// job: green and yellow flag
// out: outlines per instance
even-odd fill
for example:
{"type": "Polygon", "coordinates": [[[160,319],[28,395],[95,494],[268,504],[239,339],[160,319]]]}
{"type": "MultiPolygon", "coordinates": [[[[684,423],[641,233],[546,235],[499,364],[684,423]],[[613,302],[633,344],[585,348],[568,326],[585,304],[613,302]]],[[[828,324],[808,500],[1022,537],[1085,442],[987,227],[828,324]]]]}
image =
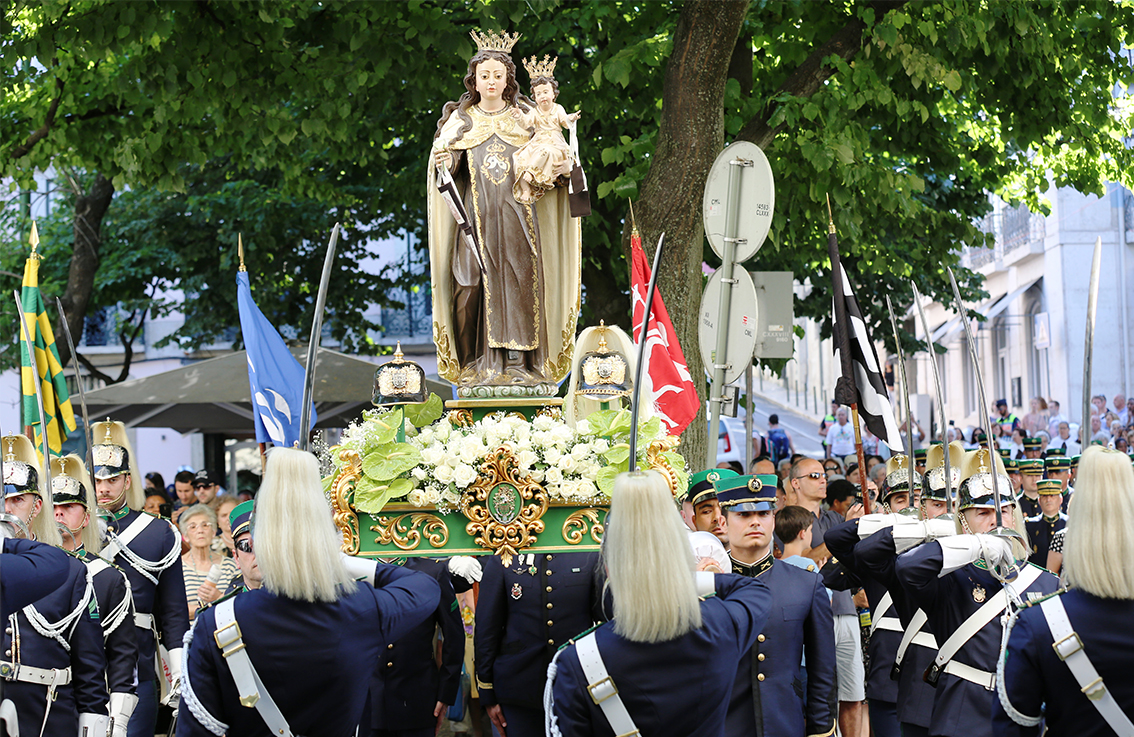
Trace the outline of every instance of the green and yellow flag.
{"type": "Polygon", "coordinates": [[[40,239],[34,221],[29,241],[33,250],[26,261],[22,285],[21,301],[25,312],[20,326],[21,380],[24,418],[28,425],[34,427],[37,451],[42,447],[42,430],[33,374],[33,365],[27,349],[25,326],[31,326],[33,333],[31,339],[35,354],[35,365],[40,377],[46,414],[48,446],[54,454],[61,454],[63,441],[67,433],[76,429],[76,422],[52,328],[38,284],[38,270],[40,257],[36,251],[40,239]]]}

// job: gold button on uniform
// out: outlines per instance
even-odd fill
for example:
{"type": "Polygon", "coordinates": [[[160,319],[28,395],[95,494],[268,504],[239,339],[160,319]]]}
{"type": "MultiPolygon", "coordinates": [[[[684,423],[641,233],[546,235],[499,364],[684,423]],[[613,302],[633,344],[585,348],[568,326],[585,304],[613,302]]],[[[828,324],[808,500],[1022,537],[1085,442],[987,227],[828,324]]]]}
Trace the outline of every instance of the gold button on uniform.
{"type": "Polygon", "coordinates": [[[387,665],[388,669],[390,667],[393,667],[393,663],[392,662],[388,662],[387,665]]]}
{"type": "Polygon", "coordinates": [[[393,643],[389,643],[391,644],[388,644],[388,650],[392,650],[394,648],[394,644],[393,643]]]}
{"type": "Polygon", "coordinates": [[[553,621],[548,619],[547,624],[549,627],[553,625],[553,621]]]}
{"type": "Polygon", "coordinates": [[[766,638],[765,639],[765,635],[761,634],[757,637],[758,642],[764,642],[766,638]]]}
{"type": "Polygon", "coordinates": [[[546,570],[548,571],[545,571],[545,575],[550,576],[552,575],[552,572],[550,570],[546,570]]]}
{"type": "Polygon", "coordinates": [[[765,677],[763,673],[757,675],[758,681],[760,681],[761,682],[765,680],[765,677]]]}
{"type": "Polygon", "coordinates": [[[549,639],[548,642],[549,645],[554,645],[555,643],[554,639],[549,639]]]}
{"type": "Polygon", "coordinates": [[[761,653],[758,656],[758,661],[764,661],[766,657],[765,654],[761,653]]]}
{"type": "Polygon", "coordinates": [[[548,604],[547,602],[546,608],[550,610],[551,609],[553,608],[553,604],[549,602],[548,604]]]}
{"type": "Polygon", "coordinates": [[[546,589],[547,592],[552,592],[553,588],[551,586],[547,586],[546,589]]]}
{"type": "Polygon", "coordinates": [[[546,555],[546,560],[550,561],[551,559],[552,561],[553,557],[551,554],[547,554],[549,555],[546,555]]]}

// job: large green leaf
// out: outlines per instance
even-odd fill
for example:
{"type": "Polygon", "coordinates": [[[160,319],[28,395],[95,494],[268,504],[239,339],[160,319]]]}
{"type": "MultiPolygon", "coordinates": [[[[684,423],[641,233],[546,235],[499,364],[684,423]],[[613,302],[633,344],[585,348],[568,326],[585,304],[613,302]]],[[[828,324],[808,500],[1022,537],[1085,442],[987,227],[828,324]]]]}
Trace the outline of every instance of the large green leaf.
{"type": "Polygon", "coordinates": [[[401,478],[386,482],[378,482],[364,476],[357,482],[354,493],[354,506],[359,511],[372,514],[378,514],[390,499],[406,495],[413,489],[413,484],[410,480],[401,478]]]}
{"type": "Polygon", "coordinates": [[[436,393],[431,393],[426,402],[418,404],[410,404],[402,406],[406,417],[416,428],[422,428],[440,419],[444,411],[444,405],[442,400],[436,393]]]}
{"type": "Polygon", "coordinates": [[[362,460],[362,465],[365,475],[377,481],[387,481],[398,477],[421,463],[421,456],[419,450],[409,443],[385,443],[372,451],[362,460]]]}

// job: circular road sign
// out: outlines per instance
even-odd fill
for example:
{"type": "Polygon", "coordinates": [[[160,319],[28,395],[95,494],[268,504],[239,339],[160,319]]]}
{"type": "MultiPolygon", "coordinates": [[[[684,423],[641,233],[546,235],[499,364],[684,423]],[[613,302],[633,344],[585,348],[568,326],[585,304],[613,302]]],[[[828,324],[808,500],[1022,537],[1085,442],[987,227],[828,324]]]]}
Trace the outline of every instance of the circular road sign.
{"type": "Polygon", "coordinates": [[[736,237],[745,241],[736,243],[734,262],[743,262],[755,255],[765,240],[770,228],[775,198],[774,178],[767,158],[759,147],[750,142],[738,141],[728,146],[719,154],[710,171],[703,196],[703,216],[705,233],[715,253],[721,258],[725,257],[724,243],[727,211],[732,201],[729,191],[729,174],[733,161],[750,162],[750,165],[739,166],[740,178],[736,237]]]}
{"type": "Polygon", "coordinates": [[[732,285],[723,285],[723,270],[718,270],[710,276],[701,301],[699,327],[699,343],[703,365],[711,377],[715,363],[724,363],[730,365],[725,370],[725,384],[731,383],[741,377],[751,362],[758,336],[757,295],[752,279],[744,268],[734,268],[732,273],[737,282],[732,285]],[[719,329],[720,307],[722,291],[726,287],[732,290],[729,314],[725,322],[728,332],[728,340],[725,361],[718,361],[714,359],[719,329]]]}

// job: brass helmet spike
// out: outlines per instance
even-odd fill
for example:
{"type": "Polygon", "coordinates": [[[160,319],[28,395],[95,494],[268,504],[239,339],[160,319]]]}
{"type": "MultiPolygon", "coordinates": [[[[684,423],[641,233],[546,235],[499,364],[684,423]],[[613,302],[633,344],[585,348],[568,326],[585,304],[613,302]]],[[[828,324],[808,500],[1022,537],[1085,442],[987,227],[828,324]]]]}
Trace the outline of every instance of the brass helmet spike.
{"type": "Polygon", "coordinates": [[[112,431],[111,433],[112,423],[111,418],[107,417],[106,422],[104,438],[104,444],[113,444],[112,431]]]}
{"type": "Polygon", "coordinates": [[[7,440],[7,451],[5,455],[5,461],[15,461],[16,459],[14,449],[14,439],[10,437],[7,440]]]}

